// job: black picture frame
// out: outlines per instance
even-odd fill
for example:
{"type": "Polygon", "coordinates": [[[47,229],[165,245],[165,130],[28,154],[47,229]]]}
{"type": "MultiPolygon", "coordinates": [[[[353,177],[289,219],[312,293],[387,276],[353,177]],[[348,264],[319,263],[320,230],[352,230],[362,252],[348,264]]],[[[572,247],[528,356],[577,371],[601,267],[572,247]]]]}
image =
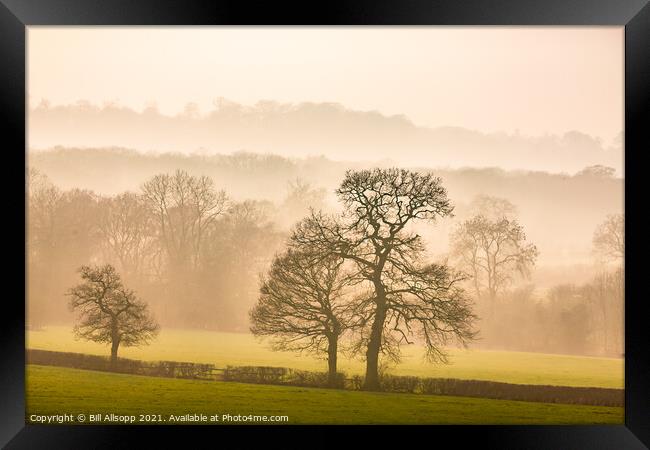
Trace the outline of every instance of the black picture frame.
{"type": "MultiPolygon", "coordinates": [[[[256,1],[188,0],[176,2],[169,0],[0,0],[0,95],[2,122],[6,126],[3,157],[6,164],[2,182],[6,191],[21,197],[9,203],[17,210],[6,214],[6,241],[14,241],[25,232],[25,213],[20,186],[24,181],[25,120],[26,27],[32,25],[440,25],[615,25],[625,26],[625,190],[626,234],[632,241],[639,240],[638,226],[645,202],[637,198],[643,165],[639,163],[642,154],[650,149],[646,123],[649,103],[650,65],[650,7],[647,0],[412,0],[408,1],[370,0],[287,3],[256,1]]],[[[599,426],[429,426],[409,427],[407,440],[405,427],[383,427],[379,433],[376,427],[299,427],[302,435],[307,428],[310,444],[338,443],[359,434],[385,442],[394,439],[410,446],[422,439],[434,446],[450,440],[454,445],[475,444],[483,448],[638,449],[650,447],[650,335],[640,281],[642,266],[636,264],[646,247],[636,244],[627,246],[626,259],[625,388],[625,425],[599,426]]],[[[93,426],[25,425],[25,306],[19,299],[24,293],[25,266],[13,262],[24,260],[24,249],[17,245],[16,256],[6,257],[5,285],[17,288],[4,296],[1,332],[2,351],[0,369],[0,444],[9,449],[32,448],[127,448],[137,439],[150,448],[157,442],[166,446],[183,443],[185,447],[198,448],[201,438],[207,448],[222,445],[224,433],[237,433],[240,446],[264,433],[264,438],[278,437],[297,444],[288,447],[303,447],[292,437],[297,427],[239,427],[93,426]]]]}

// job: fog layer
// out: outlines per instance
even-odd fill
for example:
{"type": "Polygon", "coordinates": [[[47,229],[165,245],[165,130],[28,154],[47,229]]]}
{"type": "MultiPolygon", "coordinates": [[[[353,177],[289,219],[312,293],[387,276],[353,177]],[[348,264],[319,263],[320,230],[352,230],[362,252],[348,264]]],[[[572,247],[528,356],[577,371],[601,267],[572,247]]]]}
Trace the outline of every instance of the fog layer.
{"type": "Polygon", "coordinates": [[[325,156],[340,161],[364,160],[368,161],[389,160],[395,165],[438,167],[499,167],[507,170],[518,169],[574,173],[587,166],[599,164],[613,167],[620,176],[623,172],[622,134],[612,142],[606,142],[579,131],[571,131],[560,135],[548,134],[536,136],[501,133],[488,134],[461,127],[443,127],[431,128],[415,126],[406,116],[386,116],[374,111],[355,111],[335,103],[310,103],[284,104],[272,101],[259,102],[251,107],[219,98],[210,112],[200,114],[196,105],[189,104],[183,113],[173,116],[162,115],[154,106],[139,112],[116,104],[99,106],[84,102],[71,105],[51,106],[46,102],[31,110],[28,119],[28,136],[30,149],[46,149],[56,145],[92,147],[118,146],[145,151],[211,154],[244,151],[276,154],[287,157],[325,156]]]}

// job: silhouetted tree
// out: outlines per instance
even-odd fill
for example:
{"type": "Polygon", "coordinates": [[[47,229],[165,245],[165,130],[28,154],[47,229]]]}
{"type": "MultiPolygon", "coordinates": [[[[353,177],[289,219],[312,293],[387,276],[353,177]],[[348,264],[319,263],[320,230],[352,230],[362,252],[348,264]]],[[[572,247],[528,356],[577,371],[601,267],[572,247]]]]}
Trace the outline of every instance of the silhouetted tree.
{"type": "Polygon", "coordinates": [[[367,330],[362,336],[366,346],[366,372],[364,390],[379,390],[378,362],[380,353],[397,352],[401,343],[411,343],[411,338],[417,336],[425,343],[429,360],[445,360],[443,346],[453,337],[463,344],[474,336],[471,326],[475,318],[459,284],[462,277],[443,265],[424,263],[425,249],[421,237],[407,229],[412,222],[420,220],[431,220],[448,215],[453,211],[440,179],[431,175],[399,169],[376,169],[359,171],[348,171],[337,193],[346,211],[340,219],[314,213],[298,225],[293,235],[293,242],[318,254],[338,256],[355,263],[357,282],[370,284],[372,295],[360,303],[356,313],[361,316],[358,324],[367,330]]]}
{"type": "Polygon", "coordinates": [[[512,282],[514,274],[518,273],[523,276],[527,276],[538,255],[538,251],[535,245],[526,243],[526,237],[522,227],[516,220],[503,217],[499,219],[489,219],[481,214],[461,223],[451,237],[452,249],[453,256],[458,260],[460,267],[467,271],[471,274],[474,287],[477,298],[487,296],[492,313],[497,295],[512,282]]]}
{"type": "Polygon", "coordinates": [[[225,210],[227,203],[227,198],[224,191],[216,191],[212,179],[205,176],[195,177],[178,169],[173,175],[165,174],[157,175],[145,183],[142,188],[143,196],[146,204],[154,215],[157,221],[161,240],[167,252],[172,266],[177,270],[186,269],[190,267],[196,268],[205,237],[206,231],[225,210]]]}
{"type": "Polygon", "coordinates": [[[593,337],[598,344],[598,348],[603,354],[620,356],[624,349],[623,341],[624,333],[624,272],[621,266],[610,272],[603,272],[596,276],[587,284],[582,287],[581,292],[584,301],[590,308],[589,322],[591,323],[593,337]]]}
{"type": "Polygon", "coordinates": [[[31,175],[28,202],[27,234],[28,282],[30,293],[29,313],[30,321],[37,322],[50,318],[64,307],[65,299],[62,295],[68,287],[75,269],[95,257],[99,244],[97,229],[97,196],[91,191],[76,189],[62,191],[52,184],[43,176],[31,175]]]}
{"type": "Polygon", "coordinates": [[[84,282],[69,290],[70,302],[70,308],[78,313],[80,322],[74,326],[74,334],[81,338],[95,342],[111,344],[111,364],[115,366],[119,346],[137,346],[147,344],[158,334],[159,327],[154,318],[150,315],[146,303],[137,298],[134,292],[124,287],[119,275],[111,265],[101,266],[82,266],[79,271],[84,282]]]}
{"type": "Polygon", "coordinates": [[[109,251],[109,255],[114,257],[119,261],[121,268],[127,279],[135,277],[139,278],[144,273],[148,260],[152,258],[154,252],[156,229],[153,214],[147,209],[142,197],[133,193],[127,192],[116,196],[101,199],[99,205],[99,229],[104,247],[109,251]]]}
{"type": "Polygon", "coordinates": [[[320,258],[316,255],[290,249],[275,258],[267,277],[263,278],[258,303],[250,312],[251,332],[257,336],[271,336],[274,350],[294,350],[301,351],[306,350],[319,354],[326,353],[328,364],[328,378],[330,386],[336,386],[338,342],[341,335],[346,328],[345,315],[346,307],[343,296],[343,290],[347,280],[342,275],[341,269],[344,259],[334,256],[320,258]]]}
{"type": "Polygon", "coordinates": [[[323,209],[325,201],[325,189],[319,188],[314,188],[307,182],[300,178],[298,178],[288,183],[288,192],[281,206],[281,219],[285,225],[293,225],[295,222],[304,217],[309,213],[310,209],[319,210],[323,209]]]}
{"type": "MultiPolygon", "coordinates": [[[[196,320],[202,320],[208,326],[223,330],[246,331],[250,326],[248,313],[257,300],[259,293],[259,273],[267,271],[276,253],[282,250],[287,233],[280,232],[270,218],[275,212],[271,202],[248,200],[242,202],[232,203],[228,210],[208,232],[203,249],[201,271],[196,274],[201,287],[202,302],[198,311],[192,312],[196,320]]],[[[189,313],[190,311],[186,302],[183,309],[189,313]]]]}
{"type": "MultiPolygon", "coordinates": [[[[216,190],[212,179],[206,176],[193,176],[182,170],[177,170],[172,174],[158,174],[142,185],[142,193],[144,201],[156,224],[156,237],[164,257],[161,262],[161,272],[166,289],[163,302],[164,314],[173,314],[182,321],[191,316],[200,321],[201,313],[195,310],[200,294],[200,283],[197,276],[202,267],[202,258],[208,235],[227,208],[227,198],[225,192],[216,190]],[[175,301],[176,297],[186,299],[182,306],[175,301]]],[[[190,326],[195,321],[190,319],[190,326]]]]}
{"type": "Polygon", "coordinates": [[[605,221],[598,226],[594,233],[593,240],[594,248],[597,254],[611,261],[621,260],[624,258],[625,246],[625,223],[623,214],[617,214],[613,215],[608,215],[605,221]]]}
{"type": "Polygon", "coordinates": [[[30,168],[27,175],[26,207],[27,211],[26,237],[27,279],[29,298],[27,305],[29,325],[39,327],[48,317],[55,304],[51,295],[52,287],[57,281],[56,270],[60,256],[60,239],[58,233],[59,214],[63,196],[63,192],[51,183],[48,177],[38,170],[30,168]]]}

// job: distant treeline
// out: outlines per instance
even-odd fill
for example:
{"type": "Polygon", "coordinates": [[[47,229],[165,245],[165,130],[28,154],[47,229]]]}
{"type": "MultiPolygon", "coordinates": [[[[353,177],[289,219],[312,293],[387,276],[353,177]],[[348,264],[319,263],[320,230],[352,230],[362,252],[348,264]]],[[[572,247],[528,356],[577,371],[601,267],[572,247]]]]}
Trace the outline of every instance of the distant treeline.
{"type": "Polygon", "coordinates": [[[111,197],[99,195],[90,190],[72,189],[65,191],[53,184],[41,173],[32,169],[29,173],[27,244],[28,274],[28,318],[31,326],[70,322],[65,293],[79,281],[78,267],[91,263],[109,263],[115,266],[126,284],[148,303],[162,326],[242,331],[248,330],[248,310],[256,298],[258,277],[281,244],[285,234],[276,224],[275,215],[290,217],[303,214],[312,195],[317,200],[320,193],[298,183],[278,209],[268,202],[251,200],[234,201],[224,192],[216,189],[209,177],[193,177],[182,171],[154,176],[137,192],[127,192],[111,197]]]}
{"type": "MultiPolygon", "coordinates": [[[[206,380],[324,388],[328,386],[328,374],[323,372],[311,372],[279,367],[245,366],[229,366],[225,368],[218,368],[211,364],[165,361],[149,362],[119,358],[118,365],[112,368],[108,357],[102,356],[28,349],[26,357],[27,364],[55,366],[88,370],[109,371],[138,375],[206,380]]],[[[476,380],[426,378],[381,374],[380,379],[381,390],[385,392],[472,397],[550,403],[578,404],[600,406],[624,406],[624,391],[620,389],[537,385],[526,385],[476,380]]],[[[339,373],[337,388],[351,390],[361,390],[364,377],[357,375],[349,377],[343,373],[339,373]]]]}
{"type": "Polygon", "coordinates": [[[189,104],[182,114],[171,116],[161,114],[154,105],[140,112],[117,104],[94,105],[83,101],[68,105],[50,105],[45,101],[29,111],[28,124],[30,146],[42,149],[56,145],[77,146],[96,146],[116,145],[145,151],[149,150],[189,152],[204,148],[211,152],[226,153],[247,149],[263,153],[269,152],[292,156],[325,154],[338,160],[363,159],[392,159],[412,165],[417,164],[456,167],[465,165],[477,167],[494,166],[559,172],[565,170],[574,173],[586,166],[600,164],[623,169],[622,138],[612,143],[604,143],[598,138],[576,131],[569,131],[561,135],[528,136],[517,133],[485,133],[460,127],[447,126],[432,128],[416,126],[403,115],[387,116],[374,111],[356,111],[335,103],[316,103],[308,102],[292,104],[265,101],[249,106],[219,98],[215,101],[213,110],[201,114],[195,105],[189,104]]]}
{"type": "MultiPolygon", "coordinates": [[[[347,170],[391,166],[388,161],[343,162],[321,157],[289,158],[273,154],[242,152],[231,154],[215,154],[145,153],[115,147],[91,148],[58,147],[52,150],[28,153],[28,166],[46,174],[53,184],[64,190],[78,188],[92,191],[100,195],[116,195],[126,191],[137,192],[145,182],[160,173],[172,173],[180,169],[193,176],[209,176],[217,189],[224,189],[233,200],[242,201],[250,199],[281,204],[290,193],[289,182],[300,178],[315,188],[323,189],[325,205],[330,206],[336,204],[334,193],[347,170]]],[[[562,269],[552,271],[556,278],[564,276],[563,281],[586,281],[585,274],[575,269],[567,274],[567,266],[576,261],[583,263],[590,258],[591,233],[607,214],[620,213],[623,209],[623,180],[604,167],[586,168],[573,175],[538,171],[508,171],[497,168],[477,168],[449,169],[441,162],[438,168],[411,167],[421,172],[432,172],[441,178],[453,202],[456,221],[463,218],[471,201],[479,194],[505,198],[518,207],[519,217],[531,241],[540,247],[540,265],[562,264],[562,269]]],[[[444,221],[423,231],[423,236],[432,237],[429,247],[436,252],[446,252],[449,223],[444,221]],[[429,235],[436,229],[443,232],[433,236],[429,235]]],[[[287,228],[296,217],[281,218],[286,212],[282,211],[278,225],[287,228]]],[[[547,273],[542,281],[549,282],[547,273]]],[[[485,166],[497,166],[494,161],[485,166]]]]}
{"type": "Polygon", "coordinates": [[[619,266],[608,271],[605,269],[587,282],[582,284],[570,283],[560,284],[548,289],[542,296],[535,292],[533,286],[524,286],[506,293],[499,298],[491,316],[486,305],[478,301],[477,312],[482,318],[479,324],[481,338],[473,346],[479,348],[582,355],[595,355],[615,357],[622,357],[624,352],[624,291],[625,285],[623,268],[619,266]]]}

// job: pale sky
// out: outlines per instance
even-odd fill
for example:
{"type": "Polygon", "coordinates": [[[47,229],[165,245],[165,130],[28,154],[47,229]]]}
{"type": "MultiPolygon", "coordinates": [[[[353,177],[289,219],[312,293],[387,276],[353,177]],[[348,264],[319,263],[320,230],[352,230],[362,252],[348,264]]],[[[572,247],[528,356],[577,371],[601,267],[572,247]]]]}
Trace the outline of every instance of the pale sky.
{"type": "Polygon", "coordinates": [[[624,128],[623,63],[624,27],[192,27],[28,27],[28,97],[32,107],[45,98],[55,105],[74,103],[81,99],[100,105],[111,100],[138,110],[155,101],[161,112],[172,115],[181,112],[187,102],[196,102],[204,113],[212,108],[213,99],[223,97],[250,106],[263,99],[284,102],[336,102],[354,110],[376,110],[385,115],[404,114],[418,126],[460,126],[485,132],[519,132],[532,135],[576,130],[603,138],[606,144],[624,128]]]}

